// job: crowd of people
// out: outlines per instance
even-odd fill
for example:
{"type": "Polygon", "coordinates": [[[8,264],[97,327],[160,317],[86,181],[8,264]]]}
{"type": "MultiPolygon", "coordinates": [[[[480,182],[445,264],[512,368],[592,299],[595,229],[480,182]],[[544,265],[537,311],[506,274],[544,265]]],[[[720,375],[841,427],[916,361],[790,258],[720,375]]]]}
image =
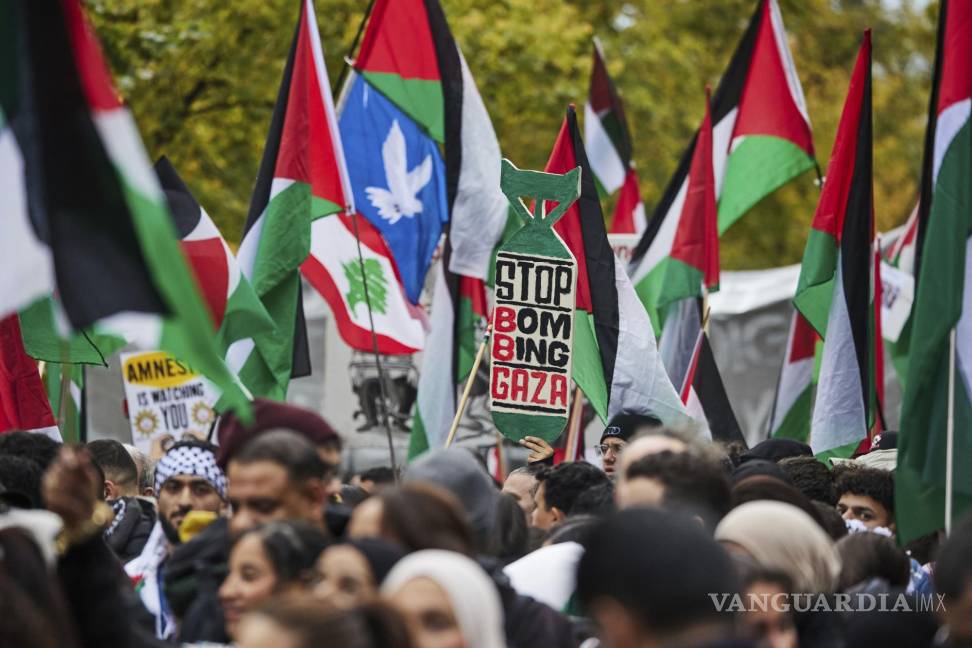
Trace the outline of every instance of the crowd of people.
{"type": "Polygon", "coordinates": [[[462,447],[429,451],[398,471],[386,466],[342,475],[342,439],[320,416],[292,405],[260,401],[250,426],[225,415],[214,432],[214,442],[179,440],[151,457],[111,439],[71,447],[25,431],[0,436],[0,647],[231,645],[241,648],[557,648],[875,646],[972,646],[972,516],[957,523],[947,539],[942,531],[901,546],[895,536],[894,477],[886,458],[895,452],[895,434],[882,434],[871,453],[832,466],[814,457],[806,443],[773,438],[748,449],[699,441],[648,416],[623,413],[609,423],[596,448],[601,463],[553,462],[554,450],[540,438],[524,439],[531,460],[497,483],[478,454],[462,447]]]}

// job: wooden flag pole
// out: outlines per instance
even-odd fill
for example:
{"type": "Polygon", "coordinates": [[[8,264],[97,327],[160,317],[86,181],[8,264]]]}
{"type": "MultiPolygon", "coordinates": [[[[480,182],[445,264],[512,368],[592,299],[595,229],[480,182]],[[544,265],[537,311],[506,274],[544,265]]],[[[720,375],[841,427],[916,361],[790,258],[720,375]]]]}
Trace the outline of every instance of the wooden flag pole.
{"type": "Polygon", "coordinates": [[[475,357],[474,362],[466,381],[461,398],[445,444],[445,448],[449,448],[452,444],[455,438],[459,424],[468,400],[471,389],[492,333],[492,321],[487,326],[482,342],[475,357]]]}
{"type": "Polygon", "coordinates": [[[947,413],[946,446],[945,489],[945,497],[944,510],[945,518],[944,525],[946,536],[950,536],[952,527],[953,494],[954,482],[954,415],[955,393],[956,345],[956,328],[954,327],[950,330],[949,343],[949,367],[947,413]]]}
{"type": "Polygon", "coordinates": [[[357,210],[347,209],[350,213],[352,220],[357,248],[357,252],[369,322],[372,344],[372,349],[377,367],[379,383],[379,394],[381,402],[380,409],[382,417],[382,423],[386,433],[392,471],[397,480],[397,467],[393,439],[388,416],[385,383],[385,376],[381,361],[375,327],[373,318],[373,314],[363,256],[359,232],[357,210]]]}
{"type": "Polygon", "coordinates": [[[580,429],[580,421],[583,408],[581,391],[579,386],[575,386],[572,406],[567,428],[568,434],[567,441],[565,445],[565,461],[575,461],[578,440],[580,429]]]}
{"type": "Polygon", "coordinates": [[[497,460],[499,475],[502,479],[499,481],[505,481],[507,474],[505,455],[503,448],[503,435],[496,429],[495,434],[496,440],[497,460]]]}

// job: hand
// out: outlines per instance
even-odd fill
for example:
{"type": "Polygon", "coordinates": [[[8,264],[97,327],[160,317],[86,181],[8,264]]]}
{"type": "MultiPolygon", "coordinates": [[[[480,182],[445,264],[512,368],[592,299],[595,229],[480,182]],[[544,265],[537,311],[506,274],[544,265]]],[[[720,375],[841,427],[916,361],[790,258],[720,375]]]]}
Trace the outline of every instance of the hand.
{"type": "Polygon", "coordinates": [[[152,439],[149,456],[151,461],[154,463],[162,458],[175,441],[174,437],[170,434],[163,434],[157,436],[152,439]]]}
{"type": "Polygon", "coordinates": [[[554,448],[544,440],[540,438],[532,436],[526,436],[519,441],[520,445],[525,447],[531,451],[527,459],[528,464],[546,460],[554,455],[554,448]]]}
{"type": "Polygon", "coordinates": [[[61,517],[68,533],[75,532],[84,526],[93,516],[103,486],[92,464],[88,452],[71,447],[64,446],[43,477],[42,488],[42,495],[47,509],[61,517]]]}

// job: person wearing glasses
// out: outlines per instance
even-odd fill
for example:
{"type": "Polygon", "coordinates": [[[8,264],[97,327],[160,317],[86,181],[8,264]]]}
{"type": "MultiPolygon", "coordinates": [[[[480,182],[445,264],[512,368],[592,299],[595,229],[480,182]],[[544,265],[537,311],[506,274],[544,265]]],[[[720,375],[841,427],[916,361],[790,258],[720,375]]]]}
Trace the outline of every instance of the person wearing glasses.
{"type": "Polygon", "coordinates": [[[662,422],[654,416],[628,413],[622,413],[614,416],[602,433],[599,443],[594,446],[597,456],[601,458],[603,470],[612,480],[616,480],[619,459],[627,444],[637,433],[657,428],[662,426],[662,422]]]}

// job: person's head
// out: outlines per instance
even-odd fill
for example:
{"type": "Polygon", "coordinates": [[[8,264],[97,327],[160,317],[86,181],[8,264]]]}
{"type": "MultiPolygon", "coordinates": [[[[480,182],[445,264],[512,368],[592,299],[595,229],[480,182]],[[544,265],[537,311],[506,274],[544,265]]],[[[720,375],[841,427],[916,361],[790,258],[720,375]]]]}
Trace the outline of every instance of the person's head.
{"type": "Polygon", "coordinates": [[[313,444],[301,435],[287,430],[269,430],[251,439],[230,458],[227,474],[229,480],[228,497],[231,508],[230,529],[235,533],[269,521],[288,520],[300,520],[323,529],[323,512],[327,495],[325,486],[329,475],[329,467],[320,457],[313,444]]]}
{"type": "Polygon", "coordinates": [[[339,608],[350,608],[376,599],[381,584],[394,565],[405,556],[405,551],[397,545],[378,538],[357,538],[338,544],[334,544],[325,549],[318,558],[317,565],[319,580],[314,587],[314,596],[339,608]]]}
{"type": "Polygon", "coordinates": [[[42,507],[41,483],[43,476],[43,470],[37,462],[23,456],[0,454],[0,484],[5,489],[0,496],[0,500],[12,507],[29,509],[42,507]]]}
{"type": "Polygon", "coordinates": [[[133,497],[138,495],[138,467],[127,450],[120,442],[110,439],[102,439],[88,442],[86,446],[94,462],[101,468],[105,478],[104,484],[105,500],[116,500],[122,497],[133,497]]]}
{"type": "Polygon", "coordinates": [[[571,511],[571,516],[581,515],[606,516],[616,511],[615,500],[615,486],[613,481],[607,481],[595,485],[580,494],[576,499],[571,511]]]}
{"type": "Polygon", "coordinates": [[[949,630],[949,637],[958,646],[972,645],[972,514],[968,514],[955,525],[951,534],[939,551],[934,572],[934,581],[937,592],[943,596],[946,608],[943,619],[949,630]]]}
{"type": "Polygon", "coordinates": [[[817,510],[810,501],[801,492],[791,485],[773,477],[762,475],[748,477],[734,484],[731,491],[731,504],[733,508],[749,502],[765,500],[780,501],[801,509],[823,528],[824,524],[817,510]]]}
{"type": "Polygon", "coordinates": [[[768,460],[777,463],[789,457],[806,456],[813,456],[812,448],[806,443],[787,438],[771,438],[762,441],[743,453],[740,457],[741,464],[754,459],[768,460]]]}
{"type": "Polygon", "coordinates": [[[476,547],[484,551],[492,535],[495,522],[497,502],[499,495],[495,484],[478,455],[467,450],[453,447],[448,449],[426,452],[408,466],[403,478],[405,484],[420,482],[431,484],[449,492],[460,504],[460,508],[465,514],[473,531],[476,547]]]}
{"type": "Polygon", "coordinates": [[[832,539],[835,542],[848,535],[848,531],[847,526],[842,517],[835,507],[820,501],[815,500],[811,502],[818,515],[819,521],[822,527],[832,539]]]}
{"type": "Polygon", "coordinates": [[[910,574],[910,562],[907,556],[891,538],[873,533],[857,533],[846,536],[836,543],[835,547],[841,559],[841,570],[837,585],[838,591],[845,591],[854,586],[873,579],[882,579],[888,586],[902,588],[908,585],[910,574]]]}
{"type": "Polygon", "coordinates": [[[818,523],[802,510],[790,504],[769,500],[760,500],[743,504],[729,512],[716,529],[715,536],[729,551],[749,558],[762,568],[783,572],[789,577],[796,592],[817,593],[832,593],[840,568],[840,562],[831,540],[818,523]]]}
{"type": "Polygon", "coordinates": [[[875,468],[841,467],[837,472],[835,485],[838,497],[837,510],[845,520],[858,520],[868,528],[885,527],[894,532],[894,478],[891,472],[875,468]]]}
{"type": "Polygon", "coordinates": [[[576,501],[580,495],[589,489],[609,481],[605,473],[598,468],[585,462],[561,463],[549,471],[539,476],[540,484],[536,494],[536,508],[533,512],[531,520],[532,526],[547,530],[568,517],[572,512],[576,501]]]}
{"type": "Polygon", "coordinates": [[[395,474],[391,467],[385,466],[369,468],[358,475],[358,485],[363,489],[370,494],[374,494],[386,487],[395,485],[395,474]]]}
{"type": "Polygon", "coordinates": [[[158,518],[168,540],[173,544],[179,544],[179,526],[190,511],[204,511],[219,513],[223,512],[227,492],[226,477],[216,463],[213,445],[195,440],[185,440],[173,445],[158,462],[155,472],[155,489],[158,505],[158,518]]]}
{"type": "Polygon", "coordinates": [[[219,598],[224,614],[227,633],[234,638],[242,615],[268,600],[272,595],[301,590],[310,586],[316,578],[314,569],[317,558],[327,545],[327,539],[319,529],[298,521],[277,521],[251,528],[236,536],[230,552],[227,577],[219,589],[219,598]]]}
{"type": "Polygon", "coordinates": [[[700,515],[712,526],[728,512],[730,506],[729,481],[723,465],[710,457],[691,451],[674,453],[669,450],[639,458],[629,466],[618,488],[617,501],[620,508],[628,508],[640,506],[662,506],[676,510],[685,510],[700,515]]]}
{"type": "Polygon", "coordinates": [[[786,475],[790,483],[809,499],[823,502],[832,506],[836,505],[837,501],[833,473],[824,463],[811,456],[798,456],[782,459],[778,465],[786,475]]]}
{"type": "Polygon", "coordinates": [[[295,596],[283,596],[270,601],[244,616],[239,625],[235,647],[240,648],[315,648],[319,646],[332,646],[344,648],[412,648],[407,626],[401,616],[385,605],[374,603],[352,609],[337,609],[323,602],[295,596]]]}
{"type": "Polygon", "coordinates": [[[149,497],[154,496],[154,482],[153,467],[151,459],[143,452],[131,444],[122,444],[135,463],[137,468],[138,495],[149,497]]]}
{"type": "Polygon", "coordinates": [[[644,431],[633,437],[624,449],[623,454],[615,466],[615,478],[623,482],[628,467],[637,460],[647,456],[661,452],[668,451],[676,453],[683,452],[691,448],[695,447],[689,439],[681,433],[665,427],[644,431]]]}
{"type": "Polygon", "coordinates": [[[781,572],[754,567],[746,570],[742,579],[744,600],[767,601],[767,605],[748,605],[745,612],[740,616],[740,631],[742,639],[752,641],[764,648],[797,648],[799,639],[794,616],[787,605],[774,604],[774,601],[786,601],[785,597],[793,590],[788,577],[781,572]]]}
{"type": "Polygon", "coordinates": [[[415,648],[501,648],[506,646],[502,605],[494,583],[478,564],[466,557],[452,552],[437,550],[427,550],[415,553],[400,561],[391,571],[382,586],[382,593],[392,605],[402,613],[410,629],[415,648]]]}
{"type": "Polygon", "coordinates": [[[616,475],[616,469],[621,453],[632,438],[639,434],[652,432],[657,430],[663,426],[662,422],[656,417],[649,415],[623,412],[616,415],[610,420],[602,433],[599,443],[595,448],[599,457],[601,457],[604,471],[612,480],[616,475]]]}
{"type": "Polygon", "coordinates": [[[486,548],[488,554],[497,558],[502,562],[506,563],[518,559],[528,552],[529,546],[529,523],[516,499],[507,494],[503,494],[497,499],[496,519],[491,541],[486,548]]]}
{"type": "Polygon", "coordinates": [[[410,483],[400,487],[389,489],[366,500],[355,509],[347,530],[348,538],[381,538],[397,544],[409,552],[427,549],[441,549],[469,554],[474,550],[474,538],[471,528],[458,500],[441,488],[425,483],[410,483]]]}
{"type": "Polygon", "coordinates": [[[516,500],[526,516],[528,520],[536,506],[535,499],[536,492],[539,486],[538,475],[549,469],[545,464],[534,463],[515,469],[509,473],[502,487],[502,493],[510,495],[516,500]]]}
{"type": "Polygon", "coordinates": [[[576,593],[581,607],[597,624],[607,645],[618,648],[674,643],[689,636],[700,642],[727,637],[731,631],[734,616],[717,610],[710,597],[711,593],[735,594],[739,589],[730,558],[698,523],[685,516],[658,509],[628,509],[616,513],[592,531],[578,565],[576,593]],[[623,568],[619,568],[618,560],[623,560],[623,568]]]}
{"type": "Polygon", "coordinates": [[[39,465],[42,471],[46,471],[58,454],[61,444],[42,433],[21,431],[0,434],[0,455],[13,455],[30,459],[39,465]]]}

